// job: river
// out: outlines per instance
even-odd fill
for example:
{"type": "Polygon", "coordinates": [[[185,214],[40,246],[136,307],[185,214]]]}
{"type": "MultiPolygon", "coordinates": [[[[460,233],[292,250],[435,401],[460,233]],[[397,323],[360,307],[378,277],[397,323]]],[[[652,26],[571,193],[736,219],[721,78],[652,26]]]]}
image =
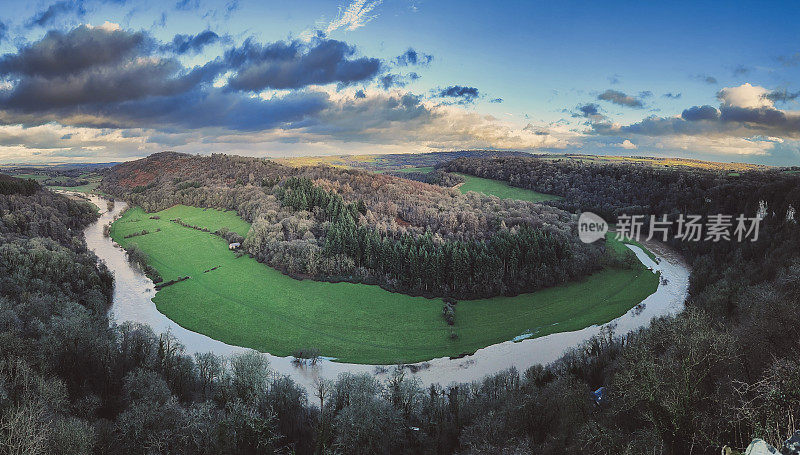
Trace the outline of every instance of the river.
{"type": "MultiPolygon", "coordinates": [[[[542,337],[501,343],[478,350],[474,355],[458,359],[439,358],[413,365],[405,374],[418,378],[425,386],[435,383],[446,384],[478,380],[487,375],[512,367],[522,371],[537,363],[547,364],[559,358],[568,350],[579,345],[604,330],[612,330],[616,334],[621,335],[647,325],[655,317],[681,312],[688,293],[689,269],[678,254],[659,242],[645,244],[660,260],[654,263],[639,247],[628,245],[642,263],[656,271],[660,271],[662,279],[656,291],[624,315],[602,326],[591,326],[578,331],[558,333],[542,337]]],[[[103,227],[119,217],[126,207],[124,202],[116,201],[112,210],[107,210],[107,199],[89,194],[89,198],[101,211],[100,219],[85,229],[85,236],[88,247],[101,259],[114,274],[115,284],[113,302],[110,312],[112,320],[118,324],[129,321],[150,325],[156,333],[170,332],[190,354],[208,352],[228,356],[248,349],[229,345],[183,328],[159,312],[151,299],[155,294],[154,285],[143,273],[129,264],[124,251],[109,238],[103,235],[103,227]]],[[[291,357],[280,357],[267,354],[271,367],[276,373],[288,376],[311,392],[316,378],[334,379],[342,372],[364,372],[376,375],[380,380],[389,376],[395,365],[384,366],[340,363],[325,359],[320,360],[314,365],[297,365],[291,357]]]]}

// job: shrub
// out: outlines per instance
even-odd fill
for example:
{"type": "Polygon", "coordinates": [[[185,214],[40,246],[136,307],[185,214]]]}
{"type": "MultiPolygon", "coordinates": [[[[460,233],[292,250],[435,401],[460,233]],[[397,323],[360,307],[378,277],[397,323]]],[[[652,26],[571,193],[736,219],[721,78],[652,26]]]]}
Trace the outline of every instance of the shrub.
{"type": "Polygon", "coordinates": [[[455,311],[453,303],[446,302],[443,306],[442,313],[442,317],[444,318],[448,325],[454,325],[455,321],[455,311]]]}

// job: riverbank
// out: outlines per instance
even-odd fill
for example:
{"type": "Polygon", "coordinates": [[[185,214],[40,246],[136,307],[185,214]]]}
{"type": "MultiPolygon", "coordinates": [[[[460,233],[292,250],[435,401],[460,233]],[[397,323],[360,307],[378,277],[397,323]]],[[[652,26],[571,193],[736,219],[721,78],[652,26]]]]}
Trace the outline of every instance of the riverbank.
{"type": "MultiPolygon", "coordinates": [[[[648,245],[657,255],[664,258],[656,265],[641,249],[630,247],[644,264],[659,272],[663,278],[656,291],[634,308],[607,324],[515,342],[507,341],[480,349],[472,355],[457,359],[443,357],[413,365],[408,373],[420,379],[424,384],[472,381],[512,366],[523,370],[537,363],[548,363],[557,359],[567,350],[612,327],[616,333],[626,333],[647,324],[654,317],[675,313],[682,309],[688,287],[689,269],[676,257],[665,254],[648,245]]],[[[103,226],[114,220],[125,209],[125,203],[118,200],[111,212],[106,210],[106,200],[91,194],[90,199],[101,209],[101,219],[87,228],[85,232],[88,246],[100,257],[115,274],[116,284],[112,317],[118,323],[132,321],[150,325],[157,333],[168,331],[191,352],[212,352],[223,355],[229,355],[246,349],[220,342],[181,327],[158,311],[152,300],[155,294],[153,283],[127,262],[124,251],[102,234],[103,226]]],[[[314,365],[298,365],[291,356],[283,357],[268,355],[273,369],[280,374],[291,376],[297,382],[310,390],[316,377],[334,378],[341,372],[366,372],[384,378],[395,365],[378,366],[335,362],[322,359],[314,365]]]]}

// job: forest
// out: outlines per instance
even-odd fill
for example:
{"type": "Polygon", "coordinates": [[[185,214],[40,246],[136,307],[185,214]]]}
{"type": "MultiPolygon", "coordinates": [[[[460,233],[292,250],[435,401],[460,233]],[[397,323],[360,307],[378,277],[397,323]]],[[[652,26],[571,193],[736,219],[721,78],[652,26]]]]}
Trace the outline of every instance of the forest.
{"type": "Polygon", "coordinates": [[[442,296],[464,299],[523,293],[571,281],[608,265],[618,266],[601,245],[586,245],[577,240],[575,216],[558,208],[473,193],[464,195],[456,190],[358,170],[344,170],[321,166],[293,168],[264,160],[220,155],[205,157],[164,153],[114,167],[108,172],[100,189],[153,212],[177,204],[232,210],[254,225],[242,245],[256,259],[295,277],[311,277],[318,280],[364,282],[411,295],[442,296]]]}
{"type": "MultiPolygon", "coordinates": [[[[471,384],[453,384],[424,388],[399,372],[383,384],[368,375],[342,375],[334,382],[321,381],[312,397],[286,378],[277,377],[258,353],[224,359],[209,355],[189,356],[166,335],[158,335],[142,325],[110,326],[106,313],[113,279],[86,249],[79,230],[96,216],[90,206],[41,190],[0,195],[0,339],[0,453],[481,453],[718,454],[724,445],[742,449],[756,436],[778,446],[793,433],[800,411],[800,327],[800,231],[789,207],[800,206],[800,178],[778,170],[747,172],[737,178],[712,172],[640,169],[631,165],[609,170],[603,165],[519,163],[529,168],[526,182],[544,182],[558,176],[571,186],[529,184],[532,189],[566,197],[548,204],[585,204],[579,208],[609,215],[638,205],[644,213],[754,213],[762,202],[768,207],[758,242],[674,242],[691,264],[690,295],[684,313],[654,321],[651,326],[620,338],[611,331],[577,348],[551,365],[502,372],[471,384]],[[599,404],[591,393],[602,385],[607,392],[599,404]],[[608,186],[615,181],[627,187],[625,194],[608,186]],[[581,187],[589,196],[575,195],[581,187]]],[[[237,172],[233,157],[229,168],[222,167],[228,191],[187,188],[182,195],[152,186],[154,194],[132,193],[125,198],[153,209],[192,197],[194,203],[237,208],[252,221],[257,213],[268,214],[261,228],[294,217],[280,233],[301,240],[315,222],[281,205],[275,194],[264,194],[260,184],[276,185],[269,161],[258,162],[266,171],[237,172]],[[246,188],[236,180],[258,182],[246,188]]],[[[461,172],[485,176],[511,173],[502,160],[448,164],[461,172]]],[[[492,226],[490,215],[472,225],[456,224],[454,231],[438,233],[448,239],[481,238],[474,226],[492,226]]],[[[149,185],[148,172],[135,170],[109,177],[110,182],[125,180],[130,188],[149,185]]],[[[338,192],[357,214],[360,198],[369,210],[379,204],[379,198],[357,197],[350,190],[338,192]]],[[[512,216],[517,205],[490,200],[482,202],[512,216]]],[[[445,190],[419,187],[413,197],[434,193],[456,198],[445,190]]],[[[424,215],[398,203],[393,209],[417,220],[424,215]]],[[[316,184],[328,190],[345,187],[344,181],[326,180],[316,184]]],[[[381,232],[399,233],[400,228],[383,216],[381,232]]],[[[190,169],[183,169],[183,180],[199,180],[190,169]]],[[[558,214],[542,207],[537,213],[558,214]]]]}

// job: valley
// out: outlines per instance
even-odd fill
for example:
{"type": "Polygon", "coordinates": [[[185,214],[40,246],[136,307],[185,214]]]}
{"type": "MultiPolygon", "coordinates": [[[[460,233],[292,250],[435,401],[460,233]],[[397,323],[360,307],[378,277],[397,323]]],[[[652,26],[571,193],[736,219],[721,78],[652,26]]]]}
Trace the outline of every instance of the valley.
{"type": "MultiPolygon", "coordinates": [[[[111,237],[123,246],[138,245],[166,282],[188,275],[191,279],[160,289],[153,299],[160,311],[184,327],[230,344],[252,348],[279,356],[293,355],[303,351],[310,351],[345,362],[382,364],[411,363],[442,357],[470,354],[481,348],[506,341],[527,333],[533,338],[605,323],[622,315],[654,292],[659,278],[640,264],[630,269],[609,269],[600,271],[580,281],[519,296],[459,301],[455,306],[455,323],[451,326],[441,317],[443,300],[408,296],[371,285],[351,283],[332,283],[293,279],[246,256],[237,258],[226,241],[210,233],[182,226],[170,220],[179,218],[182,222],[214,231],[226,227],[245,236],[249,226],[232,212],[177,206],[160,212],[146,213],[139,209],[131,209],[112,225],[111,237]],[[149,234],[130,236],[145,231],[149,234]]],[[[608,242],[616,255],[632,254],[626,249],[617,247],[618,243],[609,235],[608,242]]]]}

